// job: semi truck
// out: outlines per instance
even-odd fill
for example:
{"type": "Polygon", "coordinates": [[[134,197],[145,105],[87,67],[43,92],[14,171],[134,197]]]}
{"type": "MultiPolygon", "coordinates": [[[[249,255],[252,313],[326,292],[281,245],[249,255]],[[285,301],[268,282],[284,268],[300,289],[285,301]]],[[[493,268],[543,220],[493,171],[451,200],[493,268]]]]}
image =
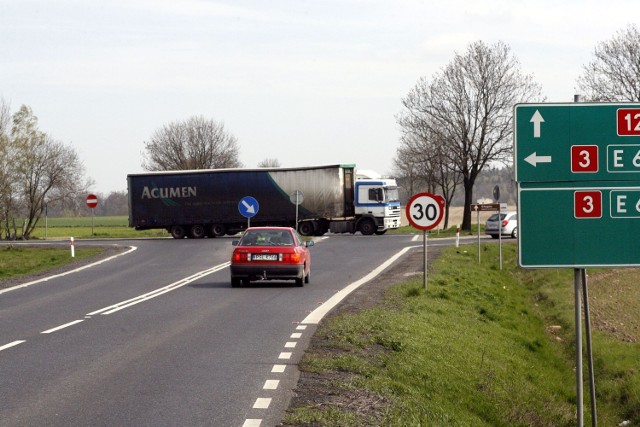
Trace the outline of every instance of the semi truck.
{"type": "Polygon", "coordinates": [[[327,233],[354,233],[358,231],[365,235],[382,234],[389,229],[400,227],[400,205],[397,185],[395,179],[383,178],[370,173],[358,175],[354,164],[287,168],[237,168],[183,171],[167,171],[132,174],[127,175],[129,214],[129,226],[138,230],[153,229],[166,229],[175,239],[213,237],[236,234],[251,226],[294,226],[304,236],[318,236],[327,233]],[[251,207],[246,200],[255,201],[257,206],[251,207]]]}

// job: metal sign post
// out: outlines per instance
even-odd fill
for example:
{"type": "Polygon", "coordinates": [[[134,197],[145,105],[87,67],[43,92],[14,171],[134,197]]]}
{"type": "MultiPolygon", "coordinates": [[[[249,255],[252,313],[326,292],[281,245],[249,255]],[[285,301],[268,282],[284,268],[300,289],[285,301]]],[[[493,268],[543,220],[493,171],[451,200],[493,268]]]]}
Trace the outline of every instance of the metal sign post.
{"type": "Polygon", "coordinates": [[[296,190],[290,194],[290,201],[294,204],[296,208],[295,219],[295,227],[296,231],[298,230],[299,210],[299,205],[303,203],[304,199],[304,196],[302,192],[298,190],[296,190]]]}
{"type": "Polygon", "coordinates": [[[247,218],[247,228],[251,227],[250,226],[250,219],[258,213],[259,209],[259,205],[258,201],[254,198],[250,196],[244,196],[238,204],[238,208],[241,215],[247,218]]]}
{"type": "Polygon", "coordinates": [[[419,193],[411,197],[406,207],[406,216],[412,226],[423,231],[423,285],[426,292],[427,286],[427,238],[426,231],[437,227],[441,221],[444,213],[445,201],[443,197],[439,195],[435,195],[428,193],[419,193]]]}
{"type": "Polygon", "coordinates": [[[574,269],[576,348],[576,382],[578,427],[583,425],[582,331],[581,300],[584,306],[584,312],[591,397],[592,423],[596,426],[597,420],[586,267],[640,267],[640,252],[635,250],[640,229],[640,165],[640,103],[578,103],[567,104],[519,104],[514,109],[515,176],[518,184],[519,222],[519,264],[526,268],[549,267],[570,267],[574,269]],[[549,236],[554,237],[554,245],[548,245],[549,236]],[[616,239],[602,239],[602,236],[616,236],[616,239]]]}
{"type": "Polygon", "coordinates": [[[86,203],[89,208],[91,209],[92,215],[92,236],[96,235],[95,234],[94,229],[95,224],[94,221],[94,210],[97,206],[98,202],[98,197],[93,194],[89,194],[86,199],[86,203]]]}

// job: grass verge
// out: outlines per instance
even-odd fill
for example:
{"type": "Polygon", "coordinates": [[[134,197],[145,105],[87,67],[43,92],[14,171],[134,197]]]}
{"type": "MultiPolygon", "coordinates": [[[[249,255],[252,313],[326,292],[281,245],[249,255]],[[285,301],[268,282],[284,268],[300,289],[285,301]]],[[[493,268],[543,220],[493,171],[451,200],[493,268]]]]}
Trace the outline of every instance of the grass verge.
{"type": "MultiPolygon", "coordinates": [[[[306,374],[319,376],[323,385],[315,400],[291,409],[284,421],[285,425],[362,426],[573,426],[576,422],[573,304],[573,274],[571,270],[523,270],[516,267],[516,246],[504,244],[504,271],[498,271],[498,245],[486,244],[481,246],[483,262],[478,266],[476,245],[445,249],[431,268],[427,292],[422,287],[422,276],[390,288],[382,305],[353,314],[339,314],[324,320],[316,333],[313,346],[302,359],[301,368],[306,374]]],[[[616,426],[627,420],[632,426],[640,423],[640,333],[628,324],[623,335],[618,324],[616,334],[602,326],[617,318],[616,312],[623,311],[636,323],[640,315],[640,287],[636,286],[615,303],[615,311],[597,302],[606,298],[593,291],[592,312],[611,320],[595,322],[594,347],[597,397],[600,425],[616,426]]],[[[592,287],[600,289],[604,283],[612,289],[612,276],[629,272],[637,284],[640,273],[636,270],[590,272],[592,287]]],[[[585,384],[585,424],[590,423],[588,389],[585,384]]]]}
{"type": "Polygon", "coordinates": [[[47,271],[68,263],[75,259],[76,261],[95,256],[103,252],[103,248],[89,247],[76,248],[75,253],[75,258],[71,258],[69,248],[40,248],[8,245],[0,248],[0,280],[19,276],[47,271]]]}

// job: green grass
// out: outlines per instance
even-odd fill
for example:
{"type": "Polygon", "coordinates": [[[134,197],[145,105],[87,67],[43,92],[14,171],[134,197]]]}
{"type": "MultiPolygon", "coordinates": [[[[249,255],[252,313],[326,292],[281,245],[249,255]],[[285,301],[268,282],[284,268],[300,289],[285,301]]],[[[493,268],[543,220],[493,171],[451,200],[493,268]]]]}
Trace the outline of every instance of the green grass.
{"type": "Polygon", "coordinates": [[[73,237],[76,238],[125,238],[148,237],[167,237],[171,235],[163,229],[143,230],[139,231],[128,227],[128,216],[106,216],[104,217],[94,217],[93,229],[92,227],[92,217],[79,217],[49,218],[46,227],[44,219],[41,219],[31,236],[35,239],[57,239],[73,237]]]}
{"type": "MultiPolygon", "coordinates": [[[[427,232],[430,238],[437,238],[456,237],[456,226],[452,226],[444,230],[431,230],[427,232]]],[[[422,234],[423,231],[415,228],[409,225],[410,226],[403,226],[396,229],[390,229],[387,233],[394,234],[422,234]]],[[[477,236],[478,228],[477,224],[475,222],[471,227],[471,231],[460,231],[460,236],[477,236]]],[[[484,224],[480,224],[480,229],[481,235],[484,235],[484,224]]]]}
{"type": "Polygon", "coordinates": [[[32,273],[36,273],[52,269],[67,263],[95,256],[103,252],[102,248],[89,247],[75,248],[75,258],[71,258],[71,253],[70,248],[42,248],[15,246],[0,247],[0,280],[32,273]]]}
{"type": "MultiPolygon", "coordinates": [[[[477,265],[477,249],[475,245],[445,249],[428,276],[428,290],[424,292],[421,275],[396,286],[389,291],[384,305],[352,315],[339,315],[326,319],[315,334],[334,351],[318,348],[303,356],[302,370],[337,375],[331,385],[337,395],[348,395],[355,390],[386,403],[374,420],[359,417],[354,405],[327,405],[295,408],[285,419],[285,424],[336,426],[346,425],[425,426],[575,426],[575,394],[573,310],[573,272],[569,270],[522,270],[516,267],[516,246],[504,243],[504,270],[499,272],[497,245],[482,245],[482,263],[477,265]]],[[[600,425],[614,425],[629,419],[632,426],[640,422],[640,344],[622,341],[608,332],[594,332],[594,351],[600,425]]],[[[628,298],[620,298],[621,309],[640,317],[640,289],[628,298]]],[[[590,423],[588,389],[585,384],[585,424],[590,423]]]]}

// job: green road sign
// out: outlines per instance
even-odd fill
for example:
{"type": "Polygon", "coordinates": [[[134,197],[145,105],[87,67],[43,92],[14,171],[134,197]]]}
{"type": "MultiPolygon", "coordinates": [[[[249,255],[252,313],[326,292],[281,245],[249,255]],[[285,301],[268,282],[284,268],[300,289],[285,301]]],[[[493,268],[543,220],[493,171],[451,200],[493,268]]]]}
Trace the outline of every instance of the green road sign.
{"type": "Polygon", "coordinates": [[[524,183],[519,186],[519,253],[520,265],[524,267],[569,267],[573,268],[631,266],[640,266],[640,181],[636,187],[630,187],[628,182],[610,182],[605,186],[592,187],[590,183],[579,182],[560,185],[537,183],[535,185],[524,183]]]}
{"type": "Polygon", "coordinates": [[[640,180],[640,104],[611,104],[571,103],[569,104],[520,104],[515,107],[514,134],[516,182],[589,181],[613,181],[640,180]]]}
{"type": "Polygon", "coordinates": [[[577,267],[640,266],[640,164],[640,104],[609,104],[570,103],[566,104],[519,104],[514,110],[515,173],[519,195],[519,251],[520,265],[524,267],[577,267]]]}

